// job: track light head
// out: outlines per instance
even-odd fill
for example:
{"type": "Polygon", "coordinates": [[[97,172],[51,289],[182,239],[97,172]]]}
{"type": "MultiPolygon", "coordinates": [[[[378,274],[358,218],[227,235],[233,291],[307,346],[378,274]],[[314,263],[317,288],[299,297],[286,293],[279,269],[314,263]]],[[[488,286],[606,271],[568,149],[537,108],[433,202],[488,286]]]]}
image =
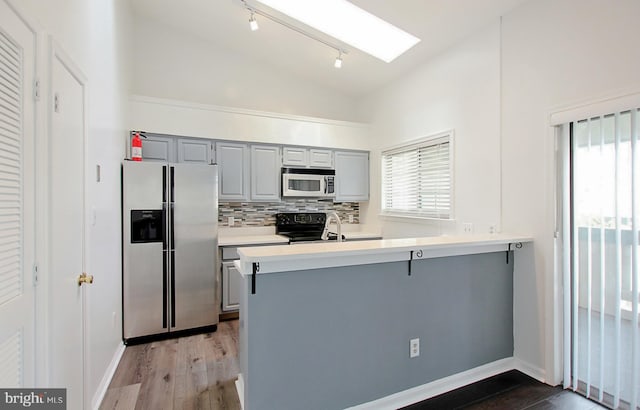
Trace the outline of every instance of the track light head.
{"type": "Polygon", "coordinates": [[[334,67],[339,69],[340,68],[342,67],[342,63],[343,63],[342,59],[342,55],[341,51],[339,55],[336,59],[334,63],[334,67]]]}
{"type": "Polygon", "coordinates": [[[255,13],[251,13],[251,16],[249,20],[250,25],[250,29],[253,31],[255,31],[259,29],[259,26],[254,14],[255,13]]]}

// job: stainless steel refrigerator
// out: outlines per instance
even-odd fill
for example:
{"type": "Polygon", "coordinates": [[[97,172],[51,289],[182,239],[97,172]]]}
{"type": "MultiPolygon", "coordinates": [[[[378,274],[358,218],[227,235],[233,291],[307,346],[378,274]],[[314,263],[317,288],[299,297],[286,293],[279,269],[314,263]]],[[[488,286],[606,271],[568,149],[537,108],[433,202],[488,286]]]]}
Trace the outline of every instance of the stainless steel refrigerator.
{"type": "Polygon", "coordinates": [[[218,218],[217,193],[217,165],[203,165],[124,161],[122,165],[123,277],[123,340],[128,344],[160,336],[168,337],[170,333],[202,328],[214,329],[218,322],[219,305],[216,269],[217,224],[218,218]]]}

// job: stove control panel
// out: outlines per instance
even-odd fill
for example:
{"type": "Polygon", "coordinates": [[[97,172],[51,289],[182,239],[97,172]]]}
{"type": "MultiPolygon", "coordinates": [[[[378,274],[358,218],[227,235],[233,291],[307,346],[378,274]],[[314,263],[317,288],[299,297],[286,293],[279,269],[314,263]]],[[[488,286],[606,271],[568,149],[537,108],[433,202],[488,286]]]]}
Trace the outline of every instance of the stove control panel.
{"type": "Polygon", "coordinates": [[[277,213],[276,216],[276,225],[282,227],[280,226],[303,225],[324,225],[326,221],[326,213],[277,213]]]}

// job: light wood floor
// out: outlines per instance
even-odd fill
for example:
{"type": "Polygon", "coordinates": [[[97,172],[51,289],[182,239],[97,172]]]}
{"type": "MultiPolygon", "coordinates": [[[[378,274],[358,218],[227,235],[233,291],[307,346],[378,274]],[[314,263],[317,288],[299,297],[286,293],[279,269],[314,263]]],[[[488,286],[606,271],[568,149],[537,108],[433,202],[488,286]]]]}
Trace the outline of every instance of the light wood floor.
{"type": "Polygon", "coordinates": [[[100,408],[105,410],[110,409],[175,409],[230,410],[241,409],[234,383],[238,374],[238,320],[220,322],[216,332],[127,347],[100,408]]]}

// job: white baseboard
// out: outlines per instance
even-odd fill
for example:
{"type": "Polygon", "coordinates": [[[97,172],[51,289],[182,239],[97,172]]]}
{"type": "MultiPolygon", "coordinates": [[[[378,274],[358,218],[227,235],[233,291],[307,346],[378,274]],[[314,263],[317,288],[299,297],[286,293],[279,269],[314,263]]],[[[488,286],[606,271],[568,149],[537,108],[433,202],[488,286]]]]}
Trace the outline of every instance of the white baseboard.
{"type": "Polygon", "coordinates": [[[106,394],[109,385],[115,373],[119,363],[124,353],[125,349],[125,345],[121,341],[115,352],[109,365],[106,370],[100,383],[92,400],[92,409],[98,410],[106,394]]]}
{"type": "Polygon", "coordinates": [[[543,383],[546,383],[546,372],[542,369],[529,363],[517,358],[513,358],[514,362],[514,369],[519,371],[543,383]]]}
{"type": "Polygon", "coordinates": [[[239,373],[236,381],[235,384],[239,399],[240,403],[241,410],[244,410],[244,381],[242,373],[239,373]]]}
{"type": "Polygon", "coordinates": [[[514,358],[506,358],[490,363],[416,387],[399,392],[376,400],[351,407],[347,410],[393,410],[410,405],[447,392],[479,381],[513,369],[515,368],[514,358]]]}

